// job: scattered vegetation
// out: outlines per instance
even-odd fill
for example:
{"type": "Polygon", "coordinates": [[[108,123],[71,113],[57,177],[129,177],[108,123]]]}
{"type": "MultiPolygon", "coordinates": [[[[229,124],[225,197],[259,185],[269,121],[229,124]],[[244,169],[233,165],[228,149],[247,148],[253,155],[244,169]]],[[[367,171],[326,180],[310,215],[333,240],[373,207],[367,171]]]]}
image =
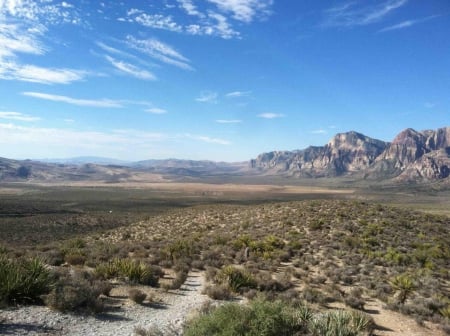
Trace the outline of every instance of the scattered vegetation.
{"type": "Polygon", "coordinates": [[[311,335],[315,336],[332,335],[352,336],[363,335],[370,335],[374,327],[372,319],[362,312],[337,310],[324,313],[314,312],[309,307],[304,305],[296,306],[287,304],[281,301],[269,301],[263,298],[257,298],[247,305],[243,305],[231,303],[212,310],[190,321],[185,331],[185,335],[189,336],[250,335],[258,336],[299,335],[311,335]]]}
{"type": "MultiPolygon", "coordinates": [[[[36,203],[37,212],[32,218],[27,216],[33,209],[22,209],[18,213],[8,202],[0,204],[0,209],[8,213],[2,226],[1,240],[7,246],[0,249],[0,274],[1,300],[7,303],[43,301],[52,308],[63,311],[87,310],[94,313],[105,309],[102,295],[107,297],[114,285],[140,285],[175,290],[182,286],[192,269],[204,269],[208,284],[204,292],[213,299],[228,300],[240,295],[256,300],[247,307],[224,306],[223,310],[202,315],[199,320],[215,317],[219,323],[221,316],[240,314],[257,320],[270,311],[277,315],[271,323],[281,328],[294,328],[298,332],[321,330],[345,325],[354,331],[367,300],[372,297],[384,301],[388,307],[410,315],[419,320],[429,320],[445,325],[449,315],[448,289],[450,282],[450,221],[448,217],[366,202],[331,200],[290,201],[247,205],[223,204],[190,205],[185,201],[158,209],[154,208],[144,215],[142,207],[137,215],[121,211],[117,218],[105,210],[110,208],[98,201],[94,209],[87,207],[94,214],[88,214],[74,208],[67,213],[62,207],[54,214],[42,204],[36,203]],[[315,308],[307,323],[292,318],[304,314],[298,304],[305,301],[315,308]],[[324,312],[329,304],[336,301],[344,303],[352,312],[324,312]],[[15,220],[19,223],[17,229],[26,232],[22,238],[10,229],[15,220]],[[29,227],[46,227],[34,237],[29,227]],[[259,298],[262,293],[273,301],[273,305],[259,298]],[[65,274],[61,269],[69,269],[77,275],[65,274]],[[53,276],[47,265],[52,265],[57,276],[53,276]],[[293,301],[297,306],[280,304],[293,301]]],[[[198,328],[211,322],[195,322],[189,328],[198,328]]],[[[240,328],[239,320],[234,328],[240,328]]]]}

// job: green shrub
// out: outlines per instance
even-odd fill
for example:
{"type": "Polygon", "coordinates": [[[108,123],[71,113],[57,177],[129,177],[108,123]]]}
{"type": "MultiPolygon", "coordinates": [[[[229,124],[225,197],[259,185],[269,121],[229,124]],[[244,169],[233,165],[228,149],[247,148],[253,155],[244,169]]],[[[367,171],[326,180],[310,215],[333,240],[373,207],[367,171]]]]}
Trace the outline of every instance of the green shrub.
{"type": "Polygon", "coordinates": [[[123,277],[128,282],[134,284],[140,284],[152,286],[157,286],[161,273],[161,269],[157,268],[135,260],[127,259],[113,259],[112,261],[100,264],[96,267],[94,272],[97,277],[103,279],[111,279],[117,277],[123,277]]]}
{"type": "Polygon", "coordinates": [[[405,273],[396,276],[391,279],[390,283],[392,287],[398,291],[398,299],[399,303],[404,304],[406,300],[415,290],[417,286],[416,285],[414,281],[411,277],[411,276],[405,273]]]}
{"type": "Polygon", "coordinates": [[[256,282],[253,277],[249,272],[239,269],[231,265],[229,265],[222,268],[216,277],[216,282],[223,284],[228,285],[232,291],[238,293],[244,288],[256,288],[256,282]]]}
{"type": "Polygon", "coordinates": [[[192,320],[185,329],[184,336],[227,336],[231,335],[256,336],[265,336],[294,335],[306,328],[304,322],[296,316],[295,310],[279,301],[271,302],[261,299],[257,299],[248,305],[231,304],[227,304],[198,317],[192,320]]]}
{"type": "Polygon", "coordinates": [[[374,327],[374,323],[370,316],[361,312],[353,311],[335,310],[324,313],[318,314],[311,319],[309,325],[309,331],[311,336],[348,336],[371,335],[374,327]]]}
{"type": "Polygon", "coordinates": [[[6,256],[2,255],[0,257],[0,301],[7,303],[26,302],[37,302],[41,300],[41,296],[49,292],[54,281],[53,277],[48,269],[41,260],[36,258],[27,260],[29,259],[10,260],[6,256]]]}

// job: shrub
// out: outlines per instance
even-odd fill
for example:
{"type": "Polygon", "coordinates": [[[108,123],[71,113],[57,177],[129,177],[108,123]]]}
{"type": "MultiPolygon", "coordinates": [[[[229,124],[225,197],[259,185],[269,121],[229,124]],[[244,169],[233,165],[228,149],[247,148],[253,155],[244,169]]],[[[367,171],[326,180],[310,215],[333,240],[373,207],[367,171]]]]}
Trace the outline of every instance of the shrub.
{"type": "Polygon", "coordinates": [[[246,271],[241,270],[231,265],[229,265],[222,268],[216,277],[216,281],[219,283],[228,285],[232,291],[239,293],[243,288],[256,288],[256,282],[251,274],[246,271]]]}
{"type": "Polygon", "coordinates": [[[185,329],[184,336],[206,336],[235,335],[264,336],[293,335],[305,329],[305,324],[295,315],[295,310],[279,301],[270,302],[263,299],[256,299],[248,305],[228,304],[219,307],[204,315],[202,315],[190,321],[185,329]]]}
{"type": "Polygon", "coordinates": [[[188,273],[183,271],[177,273],[175,279],[173,279],[170,289],[179,289],[185,283],[188,276],[188,273]]]}
{"type": "Polygon", "coordinates": [[[143,303],[147,296],[147,294],[138,289],[133,288],[128,291],[128,295],[131,300],[136,303],[141,304],[143,303]]]}
{"type": "Polygon", "coordinates": [[[321,336],[328,335],[332,336],[336,335],[343,336],[355,336],[365,334],[371,334],[374,327],[374,323],[370,316],[361,312],[353,311],[352,312],[340,310],[335,310],[324,313],[318,314],[311,319],[309,325],[309,331],[312,336],[321,336]]]}
{"type": "Polygon", "coordinates": [[[109,262],[100,264],[96,267],[94,272],[97,277],[104,279],[109,279],[117,277],[124,277],[127,282],[134,284],[140,284],[152,286],[158,286],[159,276],[163,273],[159,267],[150,266],[138,261],[129,259],[115,259],[109,262]]]}
{"type": "Polygon", "coordinates": [[[204,294],[208,295],[211,298],[215,300],[228,300],[232,298],[232,294],[229,287],[225,285],[209,285],[211,286],[207,286],[204,290],[204,294]]]}
{"type": "Polygon", "coordinates": [[[401,274],[392,278],[390,282],[391,286],[398,291],[398,299],[399,303],[404,304],[407,298],[413,293],[416,288],[416,286],[413,279],[407,274],[401,274]]]}
{"type": "Polygon", "coordinates": [[[98,297],[100,293],[96,291],[94,286],[87,280],[77,276],[75,277],[69,277],[60,279],[51,292],[45,297],[45,303],[51,308],[62,312],[83,311],[88,311],[92,313],[98,313],[103,311],[104,307],[102,302],[98,297]]]}
{"type": "Polygon", "coordinates": [[[48,269],[43,263],[43,262],[36,258],[28,260],[28,259],[11,260],[2,254],[0,257],[0,301],[8,303],[22,302],[37,302],[41,300],[41,296],[49,292],[54,281],[53,277],[48,269]]]}
{"type": "Polygon", "coordinates": [[[69,264],[74,266],[77,265],[84,265],[85,261],[86,261],[86,257],[78,253],[70,253],[72,254],[67,254],[64,259],[69,264]]]}

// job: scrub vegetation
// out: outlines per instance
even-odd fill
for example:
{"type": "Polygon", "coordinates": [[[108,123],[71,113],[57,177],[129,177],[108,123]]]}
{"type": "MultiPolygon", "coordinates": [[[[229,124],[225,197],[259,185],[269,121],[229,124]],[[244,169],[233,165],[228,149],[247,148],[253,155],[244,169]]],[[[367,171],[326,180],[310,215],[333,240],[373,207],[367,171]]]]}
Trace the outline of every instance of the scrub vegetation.
{"type": "MultiPolygon", "coordinates": [[[[450,247],[449,216],[415,211],[404,207],[383,205],[375,202],[316,198],[301,200],[274,200],[263,202],[212,202],[185,200],[159,206],[150,202],[134,207],[135,212],[124,212],[100,202],[96,210],[92,203],[89,212],[69,213],[61,207],[62,212],[50,213],[51,206],[37,214],[23,214],[17,218],[26,240],[15,239],[20,233],[9,229],[2,231],[0,258],[0,292],[3,305],[44,303],[55,310],[96,314],[109,311],[115,302],[109,295],[112,288],[128,286],[128,299],[139,304],[152,301],[146,288],[156,292],[179,289],[192,269],[203,271],[208,284],[204,292],[214,300],[232,301],[217,308],[208,308],[186,325],[185,335],[338,335],[333,330],[340,330],[339,335],[369,335],[376,327],[364,310],[366,303],[375,299],[383,301],[386,307],[414,317],[420,323],[431,321],[449,330],[450,247]],[[90,218],[90,222],[71,222],[78,230],[57,231],[71,226],[63,220],[90,218]],[[42,231],[55,232],[54,239],[43,240],[42,231]],[[233,299],[248,299],[248,304],[238,306],[233,299]]],[[[4,214],[7,220],[1,227],[12,223],[13,217],[4,214]]]]}

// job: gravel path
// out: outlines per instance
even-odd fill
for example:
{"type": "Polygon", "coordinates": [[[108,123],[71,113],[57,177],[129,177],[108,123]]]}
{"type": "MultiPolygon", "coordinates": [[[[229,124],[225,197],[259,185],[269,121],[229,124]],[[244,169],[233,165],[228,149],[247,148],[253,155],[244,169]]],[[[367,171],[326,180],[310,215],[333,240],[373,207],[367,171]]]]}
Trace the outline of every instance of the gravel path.
{"type": "Polygon", "coordinates": [[[163,331],[169,328],[181,334],[182,326],[186,318],[191,312],[200,308],[209,298],[201,293],[205,282],[202,272],[191,272],[186,282],[179,290],[165,293],[161,305],[142,305],[132,304],[122,306],[116,310],[96,317],[65,314],[52,311],[46,307],[36,306],[28,306],[0,311],[0,335],[28,335],[35,336],[48,335],[81,336],[90,335],[107,336],[111,335],[122,336],[134,335],[134,327],[142,327],[147,329],[153,326],[163,331]]]}

